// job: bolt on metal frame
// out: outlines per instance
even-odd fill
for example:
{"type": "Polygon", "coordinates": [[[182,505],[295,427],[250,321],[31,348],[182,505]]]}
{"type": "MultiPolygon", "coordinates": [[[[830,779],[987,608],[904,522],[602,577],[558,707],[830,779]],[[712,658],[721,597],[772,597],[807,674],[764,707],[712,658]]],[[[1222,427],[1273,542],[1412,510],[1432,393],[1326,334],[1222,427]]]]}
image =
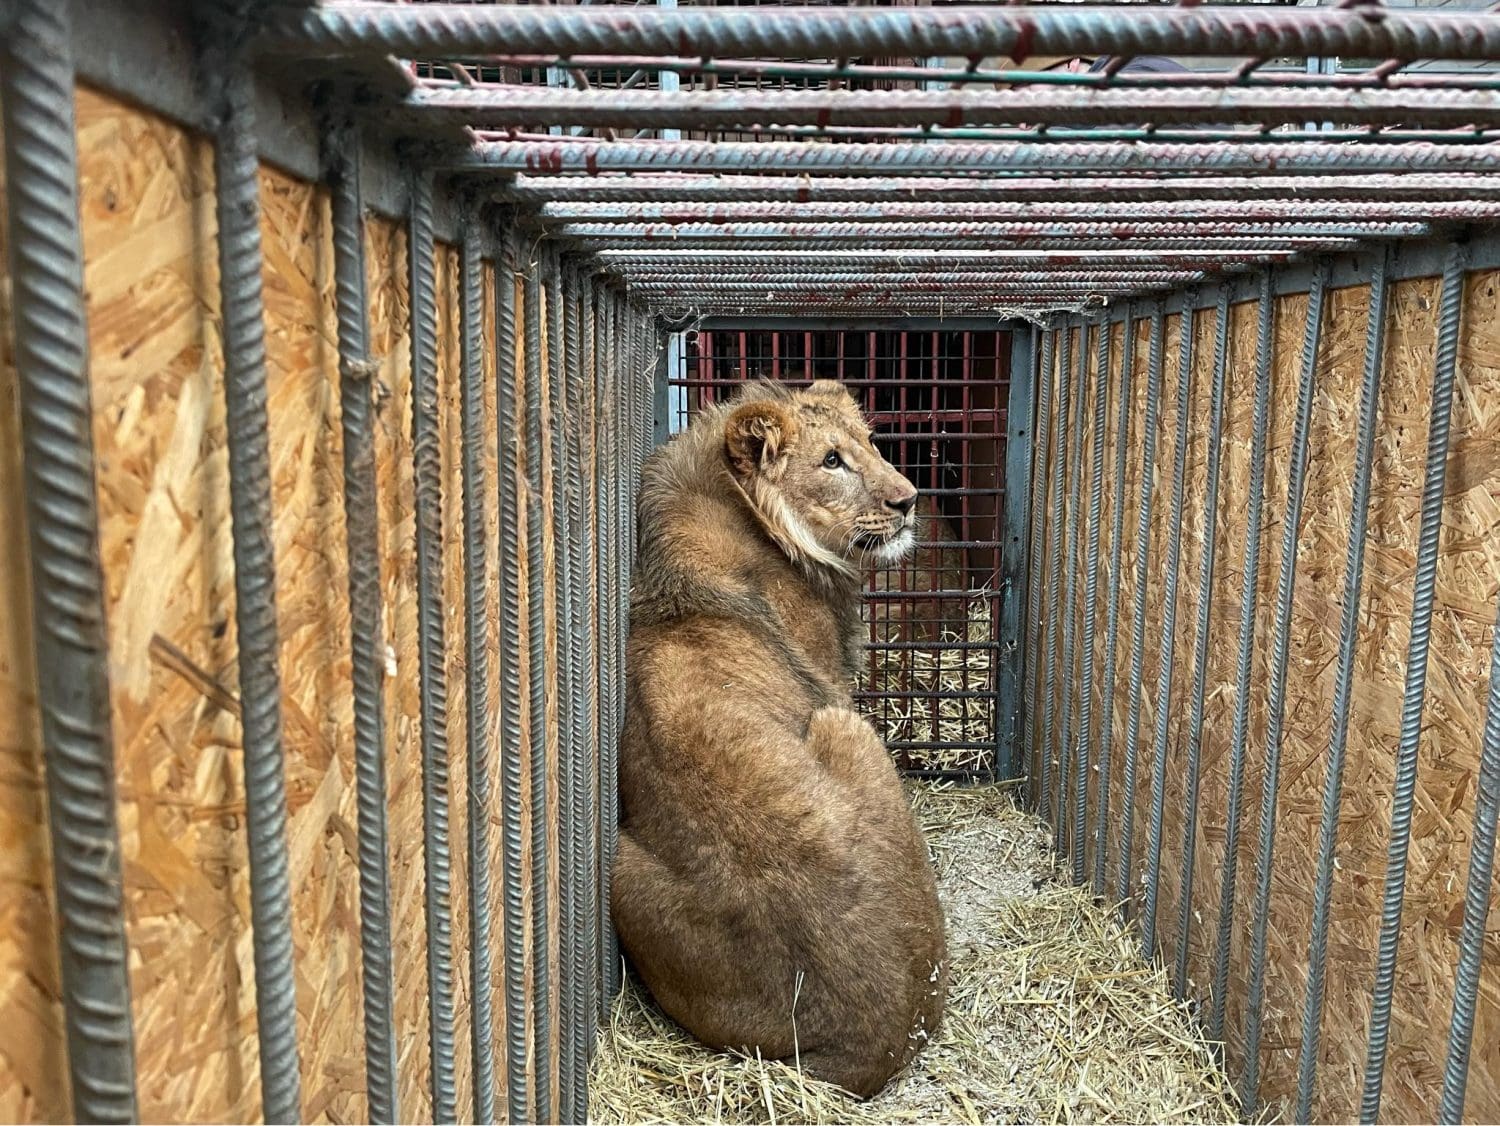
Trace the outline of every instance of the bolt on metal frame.
{"type": "MultiPolygon", "coordinates": [[[[433,1118],[457,1115],[442,506],[458,504],[463,541],[473,1114],[497,1118],[494,1045],[503,1041],[511,1121],[582,1116],[594,1026],[621,985],[608,913],[634,509],[662,325],[656,314],[907,318],[982,314],[1010,326],[1028,379],[1011,380],[1006,547],[1015,546],[1012,597],[1019,654],[1006,665],[1024,737],[1010,753],[996,703],[995,763],[1036,760],[1033,799],[1054,820],[1080,883],[1086,874],[1088,776],[1097,764],[1093,889],[1106,891],[1126,467],[1140,465],[1122,826],[1115,895],[1131,899],[1148,580],[1168,294],[1219,281],[1205,522],[1186,756],[1188,804],[1180,888],[1192,885],[1231,274],[1259,276],[1257,351],[1244,574],[1259,574],[1264,507],[1275,283],[1272,269],[1313,271],[1271,642],[1271,700],[1253,907],[1243,1097],[1254,1102],[1298,526],[1331,256],[1377,246],[1298,1074],[1298,1118],[1312,1108],[1393,240],[1454,239],[1500,218],[1500,83],[1491,70],[1444,74],[1402,72],[1414,60],[1500,60],[1500,21],[1492,13],[1341,7],[771,9],[413,5],[328,1],[273,9],[258,29],[217,21],[195,28],[213,140],[262,1108],[268,1122],[301,1116],[258,224],[254,72],[258,56],[302,60],[311,75],[394,54],[429,67],[456,63],[541,66],[570,74],[623,66],[645,75],[635,89],[570,88],[413,78],[373,99],[338,100],[324,173],[332,192],[359,821],[360,932],[369,1110],[372,1120],[397,1120],[379,638],[382,635],[359,135],[402,144],[410,164],[411,339],[425,891],[433,1118]],[[444,496],[440,478],[433,176],[452,174],[466,192],[460,256],[460,496],[444,496]],[[1223,65],[1185,75],[1062,74],[985,66],[996,57],[1109,53],[1217,57],[1223,65]],[[482,443],[482,278],[494,271],[499,544],[486,543],[482,443]],[[505,973],[503,1036],[492,1023],[489,812],[499,802],[505,973]],[[1150,308],[1144,432],[1130,445],[1133,350],[1139,308],[1150,308]],[[1099,558],[1109,395],[1118,396],[1110,563],[1099,558]],[[1384,58],[1370,71],[1288,74],[1266,60],[1296,56],[1384,58]],[[788,76],[823,85],[768,91],[678,88],[678,79],[788,76]],[[861,55],[970,59],[970,66],[923,69],[850,62],[861,55]],[[1093,649],[1101,575],[1110,586],[1096,722],[1093,649]],[[560,1105],[552,1107],[550,979],[555,953],[561,1006],[556,1011],[560,1105]],[[940,81],[950,90],[833,90],[834,82],[940,81]],[[560,933],[547,920],[547,885],[555,858],[562,886],[560,933]],[[498,583],[499,652],[488,653],[484,606],[498,583]],[[1110,327],[1123,303],[1123,348],[1117,384],[1110,371],[1110,327]],[[558,749],[556,838],[550,824],[546,747],[558,749]],[[549,732],[544,669],[553,666],[562,703],[549,732]],[[518,530],[525,527],[528,615],[522,609],[518,530]],[[486,700],[486,664],[499,661],[499,701],[486,700]],[[1072,686],[1076,631],[1084,690],[1076,709],[1072,686]],[[524,871],[523,813],[529,800],[532,869],[524,871]],[[1088,390],[1088,331],[1095,331],[1094,389],[1088,390]],[[516,323],[524,325],[524,373],[517,373],[516,323]],[[614,138],[615,130],[658,130],[657,139],[614,138]]],[[[17,362],[38,664],[74,1115],[103,1122],[136,1118],[65,6],[15,0],[0,19],[17,362]]],[[[1379,1114],[1403,911],[1467,253],[1456,241],[1444,270],[1406,682],[1361,1117],[1379,1114]]],[[[1462,1117],[1500,803],[1500,636],[1493,655],[1440,1116],[1462,1117]]],[[[1193,298],[1185,299],[1141,929],[1152,957],[1160,889],[1193,298]]],[[[1223,1038],[1254,667],[1257,583],[1243,584],[1228,801],[1207,1030],[1223,1038]]],[[[1185,991],[1191,897],[1181,892],[1174,986],[1185,991]]]]}

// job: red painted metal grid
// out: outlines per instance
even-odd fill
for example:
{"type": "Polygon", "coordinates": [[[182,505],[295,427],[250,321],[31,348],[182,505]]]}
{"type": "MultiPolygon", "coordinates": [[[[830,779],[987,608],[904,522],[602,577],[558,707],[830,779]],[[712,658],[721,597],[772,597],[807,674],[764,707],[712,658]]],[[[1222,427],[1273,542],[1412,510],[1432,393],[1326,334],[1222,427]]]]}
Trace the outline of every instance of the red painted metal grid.
{"type": "Polygon", "coordinates": [[[802,386],[815,379],[839,380],[858,398],[874,428],[877,448],[918,487],[924,523],[914,558],[898,568],[870,568],[863,608],[870,639],[856,697],[907,771],[961,773],[989,770],[994,756],[995,639],[998,635],[1000,552],[999,527],[1008,389],[1009,333],[993,331],[834,330],[812,326],[774,330],[730,327],[687,333],[680,369],[670,373],[675,428],[683,428],[700,407],[724,400],[745,380],[765,378],[802,386]]]}

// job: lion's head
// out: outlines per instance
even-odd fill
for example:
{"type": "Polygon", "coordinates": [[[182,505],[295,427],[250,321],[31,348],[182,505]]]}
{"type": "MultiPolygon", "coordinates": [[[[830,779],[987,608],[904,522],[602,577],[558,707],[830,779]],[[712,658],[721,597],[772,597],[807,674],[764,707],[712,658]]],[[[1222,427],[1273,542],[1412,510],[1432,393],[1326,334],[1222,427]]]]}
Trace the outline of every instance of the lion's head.
{"type": "Polygon", "coordinates": [[[724,429],[724,453],[731,475],[772,536],[793,559],[846,571],[853,570],[853,559],[867,555],[886,565],[901,560],[914,546],[917,490],[872,445],[869,427],[853,397],[836,382],[819,381],[800,391],[765,383],[751,384],[731,403],[724,429]]]}

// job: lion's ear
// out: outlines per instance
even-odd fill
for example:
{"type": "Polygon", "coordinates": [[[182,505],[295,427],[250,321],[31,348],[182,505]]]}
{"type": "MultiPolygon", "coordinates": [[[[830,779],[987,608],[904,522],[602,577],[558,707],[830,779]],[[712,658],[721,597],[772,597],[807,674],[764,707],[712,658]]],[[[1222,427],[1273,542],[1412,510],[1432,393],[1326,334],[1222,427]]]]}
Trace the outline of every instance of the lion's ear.
{"type": "Polygon", "coordinates": [[[796,422],[781,402],[770,400],[755,400],[741,405],[730,415],[725,428],[725,450],[731,467],[737,476],[745,479],[758,470],[764,471],[772,467],[785,451],[795,434],[796,422]]]}

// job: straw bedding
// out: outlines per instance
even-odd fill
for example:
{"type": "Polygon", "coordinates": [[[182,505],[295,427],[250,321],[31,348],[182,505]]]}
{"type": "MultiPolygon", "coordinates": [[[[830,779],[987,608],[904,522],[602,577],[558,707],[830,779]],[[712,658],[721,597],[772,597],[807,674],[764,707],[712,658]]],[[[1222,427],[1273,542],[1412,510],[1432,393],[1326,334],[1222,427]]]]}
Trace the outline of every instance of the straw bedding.
{"type": "Polygon", "coordinates": [[[1235,1122],[1239,1113],[1209,1045],[1199,1037],[1184,1005],[1173,1000],[1162,972],[1139,962],[1138,941],[1086,893],[1053,879],[1049,834],[1041,821],[1015,808],[1005,790],[913,785],[910,792],[933,851],[948,927],[952,982],[944,1025],[934,1040],[875,1100],[861,1104],[832,1086],[804,1077],[790,1064],[712,1053],[700,1047],[655,1009],[638,985],[628,984],[600,1041],[592,1071],[590,1119],[597,1123],[1235,1122]]]}

